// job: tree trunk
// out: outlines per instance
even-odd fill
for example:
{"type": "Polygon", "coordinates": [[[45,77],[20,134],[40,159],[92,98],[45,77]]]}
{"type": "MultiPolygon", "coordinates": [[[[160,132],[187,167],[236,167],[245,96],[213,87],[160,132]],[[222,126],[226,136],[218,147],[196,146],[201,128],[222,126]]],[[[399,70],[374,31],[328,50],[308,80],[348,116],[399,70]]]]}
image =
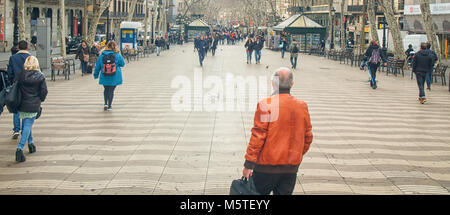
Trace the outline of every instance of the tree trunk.
{"type": "Polygon", "coordinates": [[[65,0],[60,0],[59,3],[60,18],[59,22],[60,36],[60,55],[63,57],[67,56],[66,55],[66,44],[65,21],[65,0]]]}
{"type": "Polygon", "coordinates": [[[359,53],[364,53],[365,49],[366,49],[365,36],[365,26],[366,20],[365,15],[367,12],[367,0],[364,0],[363,8],[363,12],[361,16],[360,17],[360,28],[361,26],[360,32],[359,49],[359,53]]]}
{"type": "Polygon", "coordinates": [[[428,0],[422,0],[420,4],[420,7],[423,20],[428,41],[429,41],[431,45],[431,49],[435,51],[438,57],[438,61],[440,62],[441,58],[441,54],[436,36],[436,29],[434,29],[434,27],[430,9],[430,1],[428,0]]]}
{"type": "Polygon", "coordinates": [[[329,17],[328,34],[328,39],[326,39],[330,42],[328,42],[330,46],[330,51],[331,49],[332,35],[334,34],[333,29],[333,25],[334,25],[333,21],[332,12],[333,4],[333,0],[329,0],[328,8],[329,12],[329,17]]]}
{"type": "Polygon", "coordinates": [[[341,19],[340,24],[341,32],[340,30],[341,39],[340,37],[341,41],[340,47],[341,45],[341,50],[345,50],[346,45],[345,28],[345,6],[347,1],[345,0],[341,0],[341,19]]]}
{"type": "Polygon", "coordinates": [[[127,21],[132,21],[133,18],[135,13],[136,3],[137,5],[137,0],[132,0],[130,7],[128,16],[127,21]]]}
{"type": "Polygon", "coordinates": [[[104,0],[100,5],[96,4],[94,4],[93,9],[93,14],[91,18],[89,32],[87,41],[89,45],[92,45],[94,41],[96,33],[97,33],[97,26],[100,18],[102,14],[105,10],[110,4],[112,0],[104,0]]]}
{"type": "Polygon", "coordinates": [[[370,29],[371,40],[379,41],[377,30],[376,19],[375,2],[375,0],[368,0],[368,14],[370,29]]]}
{"type": "Polygon", "coordinates": [[[395,58],[400,59],[404,59],[407,57],[406,56],[404,52],[403,41],[400,32],[400,27],[397,22],[395,16],[392,6],[393,4],[393,0],[378,0],[379,4],[384,12],[387,21],[389,26],[389,29],[392,35],[394,44],[394,48],[393,50],[395,58]]]}
{"type": "Polygon", "coordinates": [[[89,0],[84,0],[83,18],[83,39],[86,40],[87,40],[88,30],[88,5],[87,1],[89,0]]]}
{"type": "Polygon", "coordinates": [[[24,8],[25,10],[24,4],[24,0],[19,0],[18,3],[18,28],[19,38],[18,36],[19,41],[24,40],[26,40],[25,31],[25,25],[24,8]]]}

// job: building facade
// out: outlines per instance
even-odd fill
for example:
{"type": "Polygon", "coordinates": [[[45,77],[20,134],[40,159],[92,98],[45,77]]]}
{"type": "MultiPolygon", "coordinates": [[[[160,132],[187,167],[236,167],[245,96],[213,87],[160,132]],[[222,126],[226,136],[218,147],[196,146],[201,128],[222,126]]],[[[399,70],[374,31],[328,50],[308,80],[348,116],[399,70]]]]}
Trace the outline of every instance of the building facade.
{"type": "MultiPolygon", "coordinates": [[[[450,35],[450,0],[430,0],[430,8],[434,24],[434,28],[439,39],[440,51],[444,59],[448,59],[448,54],[450,35]]],[[[410,34],[425,34],[425,28],[423,23],[423,19],[421,15],[420,4],[420,0],[405,0],[404,11],[405,20],[404,27],[410,34]]]]}

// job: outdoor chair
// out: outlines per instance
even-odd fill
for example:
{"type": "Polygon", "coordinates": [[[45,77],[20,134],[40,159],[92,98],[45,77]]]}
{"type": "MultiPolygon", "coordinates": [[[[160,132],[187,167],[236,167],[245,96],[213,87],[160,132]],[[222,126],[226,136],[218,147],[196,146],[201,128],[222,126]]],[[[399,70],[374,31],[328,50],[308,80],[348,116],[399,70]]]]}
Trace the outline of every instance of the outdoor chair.
{"type": "Polygon", "coordinates": [[[68,62],[65,58],[61,57],[56,57],[51,59],[51,81],[56,81],[56,71],[58,71],[58,73],[57,76],[61,70],[65,76],[65,80],[69,80],[70,78],[70,74],[68,68],[69,67],[70,67],[67,62],[68,62]]]}
{"type": "Polygon", "coordinates": [[[433,78],[435,83],[437,82],[437,78],[438,76],[441,80],[442,85],[445,86],[447,85],[446,80],[446,71],[448,67],[448,66],[441,63],[439,63],[436,67],[432,75],[433,78]]]}

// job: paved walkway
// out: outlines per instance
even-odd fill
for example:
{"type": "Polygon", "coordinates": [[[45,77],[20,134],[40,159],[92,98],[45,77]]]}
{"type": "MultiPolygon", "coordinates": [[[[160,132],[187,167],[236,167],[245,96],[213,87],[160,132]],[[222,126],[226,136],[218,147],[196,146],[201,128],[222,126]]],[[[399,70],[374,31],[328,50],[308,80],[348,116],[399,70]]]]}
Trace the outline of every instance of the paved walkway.
{"type": "MultiPolygon", "coordinates": [[[[103,90],[92,77],[81,77],[78,72],[71,81],[60,80],[48,83],[49,91],[48,100],[43,104],[44,112],[42,118],[37,121],[33,130],[38,152],[30,156],[25,148],[27,162],[18,164],[14,162],[14,153],[17,142],[10,139],[12,124],[11,114],[3,114],[0,120],[0,194],[228,194],[231,180],[240,178],[244,160],[243,156],[250,136],[254,110],[237,112],[174,112],[171,108],[171,98],[178,88],[170,88],[171,81],[179,74],[193,79],[194,68],[198,68],[198,59],[191,45],[176,47],[158,57],[153,55],[144,60],[130,62],[124,70],[124,85],[117,89],[112,112],[103,112],[103,90]]],[[[437,85],[432,86],[433,91],[427,93],[430,102],[424,106],[417,103],[418,90],[415,81],[408,78],[396,77],[379,74],[379,88],[375,91],[368,87],[368,74],[355,68],[322,58],[300,54],[299,69],[295,73],[295,84],[292,94],[309,103],[314,135],[314,141],[300,168],[295,194],[450,194],[450,96],[447,88],[437,85]]],[[[289,58],[281,59],[278,52],[263,50],[262,65],[246,65],[243,45],[220,47],[216,57],[206,57],[203,77],[212,76],[224,77],[228,73],[236,75],[269,76],[277,67],[289,65],[289,58]]]]}

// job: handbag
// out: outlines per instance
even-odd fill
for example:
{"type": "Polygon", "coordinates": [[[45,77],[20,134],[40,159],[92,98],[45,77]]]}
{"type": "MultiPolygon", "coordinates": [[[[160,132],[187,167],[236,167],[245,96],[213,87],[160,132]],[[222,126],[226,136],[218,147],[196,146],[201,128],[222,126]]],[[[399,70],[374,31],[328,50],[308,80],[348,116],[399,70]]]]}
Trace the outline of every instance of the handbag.
{"type": "Polygon", "coordinates": [[[244,177],[240,178],[242,179],[233,180],[233,181],[230,188],[230,195],[260,195],[257,191],[252,176],[250,176],[248,180],[244,177]]]}
{"type": "Polygon", "coordinates": [[[4,105],[5,107],[6,102],[7,88],[6,83],[4,78],[3,73],[0,72],[2,74],[0,74],[2,79],[3,87],[3,88],[0,92],[0,109],[3,109],[4,105]]]}
{"type": "Polygon", "coordinates": [[[83,54],[83,60],[85,63],[89,62],[89,55],[87,54],[83,54]]]}
{"type": "Polygon", "coordinates": [[[18,81],[16,81],[12,86],[6,96],[6,101],[5,101],[7,108],[10,113],[18,113],[18,109],[20,105],[22,97],[22,92],[21,94],[20,86],[18,81]]]}

